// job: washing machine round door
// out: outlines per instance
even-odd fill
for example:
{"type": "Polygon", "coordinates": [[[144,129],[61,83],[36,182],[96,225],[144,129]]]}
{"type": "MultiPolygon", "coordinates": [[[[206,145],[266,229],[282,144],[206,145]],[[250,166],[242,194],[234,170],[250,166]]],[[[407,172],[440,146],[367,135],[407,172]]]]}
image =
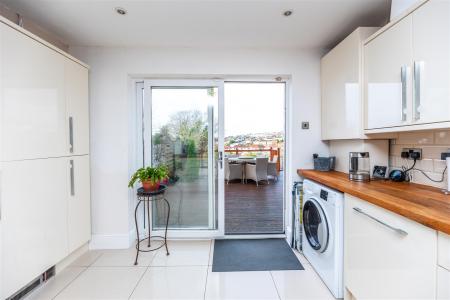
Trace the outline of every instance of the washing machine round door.
{"type": "Polygon", "coordinates": [[[327,249],[329,237],[329,232],[328,223],[324,212],[321,206],[316,199],[310,198],[304,203],[303,214],[303,222],[305,234],[307,240],[310,246],[315,250],[322,253],[327,249]]]}

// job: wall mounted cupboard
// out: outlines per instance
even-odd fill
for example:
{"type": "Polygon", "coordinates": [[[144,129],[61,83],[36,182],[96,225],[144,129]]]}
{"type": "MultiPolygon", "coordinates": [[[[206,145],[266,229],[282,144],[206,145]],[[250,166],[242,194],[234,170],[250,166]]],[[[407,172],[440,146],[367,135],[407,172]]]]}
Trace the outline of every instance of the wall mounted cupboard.
{"type": "Polygon", "coordinates": [[[91,239],[90,211],[89,137],[88,88],[88,70],[87,66],[5,19],[0,18],[0,197],[0,223],[1,227],[0,244],[0,290],[2,299],[9,297],[91,239]]]}
{"type": "Polygon", "coordinates": [[[391,23],[368,39],[364,46],[364,88],[365,110],[365,134],[374,133],[445,128],[450,127],[450,1],[430,0],[425,1],[398,20],[391,23]]]}
{"type": "Polygon", "coordinates": [[[322,140],[350,139],[356,139],[363,138],[362,99],[362,61],[363,41],[376,31],[379,28],[373,27],[360,27],[353,32],[321,59],[321,100],[322,140]]]}

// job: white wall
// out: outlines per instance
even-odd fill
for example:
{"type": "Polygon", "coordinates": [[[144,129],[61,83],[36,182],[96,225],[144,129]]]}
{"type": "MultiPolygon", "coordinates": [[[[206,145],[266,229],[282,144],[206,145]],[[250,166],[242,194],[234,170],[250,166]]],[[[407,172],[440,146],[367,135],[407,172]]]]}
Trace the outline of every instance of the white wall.
{"type": "Polygon", "coordinates": [[[22,23],[22,27],[27,30],[43,39],[53,45],[59,48],[64,51],[68,52],[69,46],[65,43],[64,43],[60,37],[49,31],[43,28],[25,16],[20,15],[16,11],[12,10],[5,5],[0,2],[0,16],[2,16],[16,24],[20,23],[19,22],[19,16],[20,16],[22,23]]]}
{"type": "MultiPolygon", "coordinates": [[[[207,77],[223,77],[223,75],[282,75],[290,77],[289,99],[287,104],[288,118],[292,120],[287,133],[287,140],[291,142],[287,149],[291,154],[291,159],[287,161],[287,200],[287,210],[290,214],[290,191],[291,182],[297,179],[296,168],[312,168],[312,153],[328,154],[327,145],[320,140],[320,66],[321,50],[311,50],[201,49],[184,49],[72,47],[69,52],[90,65],[90,104],[92,189],[91,193],[92,205],[93,247],[100,248],[128,247],[133,225],[132,209],[134,205],[134,196],[127,186],[130,172],[135,168],[134,129],[135,124],[131,78],[186,77],[194,75],[203,75],[207,77]],[[303,120],[310,122],[310,130],[301,130],[301,124],[303,120]]],[[[291,220],[289,215],[287,221],[291,220]]]]}

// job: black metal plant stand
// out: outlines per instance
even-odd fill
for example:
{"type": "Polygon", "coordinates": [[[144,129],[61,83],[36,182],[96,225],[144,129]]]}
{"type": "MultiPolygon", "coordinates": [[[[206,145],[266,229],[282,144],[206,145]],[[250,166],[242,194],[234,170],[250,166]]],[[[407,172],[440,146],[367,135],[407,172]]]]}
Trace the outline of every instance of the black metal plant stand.
{"type": "MultiPolygon", "coordinates": [[[[148,252],[155,251],[165,246],[166,250],[166,255],[169,255],[169,252],[167,244],[167,233],[170,214],[170,204],[164,196],[165,192],[167,188],[165,185],[161,185],[157,191],[147,191],[140,187],[137,192],[137,196],[138,202],[135,209],[135,221],[137,237],[137,242],[136,247],[137,251],[134,265],[138,265],[138,258],[139,252],[148,252]],[[150,204],[154,201],[161,201],[164,200],[168,208],[166,223],[165,232],[165,236],[151,236],[150,221],[150,204]],[[139,231],[137,217],[138,208],[143,201],[144,203],[144,211],[147,203],[147,217],[148,233],[148,237],[141,239],[139,237],[139,231]],[[151,248],[151,238],[158,238],[163,239],[164,242],[156,248],[151,248]],[[140,243],[148,239],[148,249],[140,249],[140,243]]],[[[145,210],[144,213],[145,216],[145,210]]]]}

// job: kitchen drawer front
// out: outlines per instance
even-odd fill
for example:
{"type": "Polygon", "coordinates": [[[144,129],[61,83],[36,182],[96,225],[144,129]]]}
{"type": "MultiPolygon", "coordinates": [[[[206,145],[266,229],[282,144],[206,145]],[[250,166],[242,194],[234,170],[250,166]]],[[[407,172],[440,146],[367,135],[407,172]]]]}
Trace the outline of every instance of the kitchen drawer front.
{"type": "Polygon", "coordinates": [[[356,299],[393,299],[397,298],[410,299],[416,298],[427,299],[434,299],[436,294],[437,235],[436,231],[367,202],[346,194],[345,201],[345,246],[345,286],[353,294],[356,299]]]}
{"type": "Polygon", "coordinates": [[[438,264],[442,267],[448,270],[450,270],[450,236],[444,233],[440,232],[438,232],[438,264]]]}
{"type": "Polygon", "coordinates": [[[438,267],[437,274],[437,299],[440,300],[450,300],[450,271],[445,269],[441,267],[438,267]]]}

